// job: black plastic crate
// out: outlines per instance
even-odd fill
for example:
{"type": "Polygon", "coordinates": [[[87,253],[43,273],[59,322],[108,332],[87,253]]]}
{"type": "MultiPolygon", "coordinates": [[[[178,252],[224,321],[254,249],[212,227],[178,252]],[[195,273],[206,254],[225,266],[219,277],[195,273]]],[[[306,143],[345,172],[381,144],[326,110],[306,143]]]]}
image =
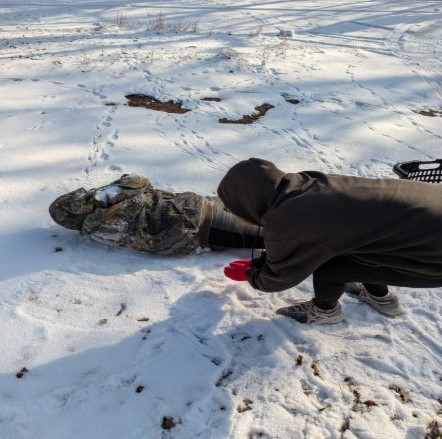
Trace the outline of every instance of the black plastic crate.
{"type": "Polygon", "coordinates": [[[431,161],[412,161],[408,162],[398,163],[393,167],[393,171],[401,178],[405,179],[414,180],[431,183],[442,183],[442,159],[431,161]]]}

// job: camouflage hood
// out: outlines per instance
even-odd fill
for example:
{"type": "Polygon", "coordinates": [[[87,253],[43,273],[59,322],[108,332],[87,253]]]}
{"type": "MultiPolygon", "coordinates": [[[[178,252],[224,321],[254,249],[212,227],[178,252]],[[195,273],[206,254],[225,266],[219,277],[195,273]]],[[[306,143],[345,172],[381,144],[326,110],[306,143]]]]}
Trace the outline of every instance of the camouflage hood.
{"type": "Polygon", "coordinates": [[[53,220],[58,224],[69,229],[81,231],[85,220],[96,208],[108,207],[108,205],[118,203],[137,194],[141,190],[146,190],[153,189],[151,181],[143,177],[125,174],[119,179],[107,186],[96,189],[85,190],[81,188],[58,197],[49,207],[49,213],[53,220]]]}
{"type": "Polygon", "coordinates": [[[134,175],[124,175],[119,179],[106,186],[86,191],[82,188],[59,197],[51,204],[49,211],[51,216],[59,225],[76,230],[96,241],[109,245],[128,248],[134,250],[159,254],[170,255],[191,253],[200,247],[200,226],[206,201],[203,196],[190,192],[174,193],[154,188],[149,180],[143,177],[134,175]]]}

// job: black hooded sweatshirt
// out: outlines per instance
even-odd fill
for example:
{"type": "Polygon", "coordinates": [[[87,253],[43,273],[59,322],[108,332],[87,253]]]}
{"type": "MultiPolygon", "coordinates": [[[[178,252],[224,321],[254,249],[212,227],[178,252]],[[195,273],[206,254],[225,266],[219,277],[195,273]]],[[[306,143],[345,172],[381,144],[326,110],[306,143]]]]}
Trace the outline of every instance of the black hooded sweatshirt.
{"type": "Polygon", "coordinates": [[[266,253],[266,262],[262,269],[250,271],[248,275],[250,284],[257,289],[270,292],[282,291],[298,284],[329,260],[337,256],[346,256],[366,265],[388,267],[399,273],[423,279],[442,280],[442,184],[433,184],[399,179],[376,179],[325,174],[313,171],[286,174],[269,161],[253,158],[238,163],[229,170],[218,187],[218,195],[227,208],[233,213],[252,223],[263,226],[266,253]]]}

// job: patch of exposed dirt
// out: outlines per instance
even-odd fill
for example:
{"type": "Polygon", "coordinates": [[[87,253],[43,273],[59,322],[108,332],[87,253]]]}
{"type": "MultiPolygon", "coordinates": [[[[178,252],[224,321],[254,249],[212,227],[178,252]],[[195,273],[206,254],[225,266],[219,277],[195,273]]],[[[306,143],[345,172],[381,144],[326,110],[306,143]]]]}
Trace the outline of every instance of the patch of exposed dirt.
{"type": "Polygon", "coordinates": [[[137,393],[142,393],[145,387],[142,385],[138,385],[135,391],[137,393]]]}
{"type": "Polygon", "coordinates": [[[202,101],[206,101],[221,102],[221,99],[217,97],[206,97],[201,99],[202,101]]]}
{"type": "Polygon", "coordinates": [[[136,321],[141,322],[148,322],[150,320],[149,317],[141,317],[136,319],[138,320],[136,321]]]}
{"type": "Polygon", "coordinates": [[[314,361],[311,365],[312,370],[314,375],[317,376],[321,376],[320,372],[319,365],[318,363],[314,361]]]}
{"type": "Polygon", "coordinates": [[[248,439],[270,439],[270,436],[269,436],[265,433],[262,431],[256,431],[254,432],[250,432],[248,436],[248,439]]]}
{"type": "Polygon", "coordinates": [[[293,98],[288,97],[284,97],[285,101],[291,104],[296,105],[300,103],[300,100],[293,98]]]}
{"type": "Polygon", "coordinates": [[[431,117],[442,117],[442,110],[439,110],[430,109],[426,110],[412,110],[416,113],[424,116],[431,117]]]}
{"type": "Polygon", "coordinates": [[[391,385],[390,384],[389,389],[392,390],[397,393],[401,400],[406,403],[410,401],[409,395],[409,391],[406,390],[399,386],[395,385],[391,385]]]}
{"type": "Polygon", "coordinates": [[[255,111],[258,112],[251,115],[243,115],[242,119],[237,119],[235,120],[223,118],[224,119],[219,119],[219,123],[228,124],[250,124],[254,122],[267,113],[270,109],[275,108],[271,105],[265,103],[256,107],[255,106],[255,111]]]}
{"type": "Polygon", "coordinates": [[[232,370],[228,369],[224,371],[221,376],[217,381],[215,385],[217,386],[215,387],[225,386],[225,383],[228,378],[233,374],[232,370]]]}
{"type": "Polygon", "coordinates": [[[188,112],[191,110],[182,108],[182,103],[178,101],[170,101],[162,102],[158,100],[152,96],[141,94],[131,94],[124,97],[129,101],[127,105],[131,107],[142,107],[148,109],[170,113],[179,114],[183,114],[188,112]]]}
{"type": "Polygon", "coordinates": [[[119,311],[116,313],[116,317],[121,316],[122,313],[127,309],[127,305],[125,303],[121,303],[119,311]]]}
{"type": "Polygon", "coordinates": [[[345,418],[341,426],[340,430],[341,434],[350,429],[350,418],[345,418]]]}
{"type": "Polygon", "coordinates": [[[179,418],[175,418],[171,416],[164,416],[162,420],[162,424],[161,425],[162,429],[167,430],[169,430],[175,427],[176,425],[181,423],[181,421],[179,418]]]}
{"type": "Polygon", "coordinates": [[[442,437],[441,433],[440,432],[440,427],[437,421],[433,420],[427,426],[427,433],[424,439],[441,439],[442,437]]]}
{"type": "Polygon", "coordinates": [[[23,367],[16,375],[17,378],[20,379],[24,377],[25,375],[25,374],[29,373],[29,370],[25,367],[23,367]]]}
{"type": "Polygon", "coordinates": [[[242,401],[244,402],[237,407],[237,412],[239,413],[243,413],[247,411],[252,410],[253,401],[247,398],[246,398],[242,401]]]}

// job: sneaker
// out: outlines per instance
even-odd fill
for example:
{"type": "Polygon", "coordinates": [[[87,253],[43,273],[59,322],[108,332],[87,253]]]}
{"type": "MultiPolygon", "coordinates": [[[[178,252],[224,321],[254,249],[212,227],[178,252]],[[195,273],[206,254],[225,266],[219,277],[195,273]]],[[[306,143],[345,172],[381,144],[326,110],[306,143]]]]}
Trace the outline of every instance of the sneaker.
{"type": "Polygon", "coordinates": [[[329,310],[325,310],[320,308],[315,304],[314,300],[303,302],[301,302],[292,306],[281,308],[276,311],[276,314],[282,315],[293,319],[301,323],[314,324],[324,324],[341,322],[345,317],[342,311],[339,303],[333,308],[329,310]]]}
{"type": "Polygon", "coordinates": [[[355,298],[363,302],[368,304],[377,311],[385,315],[390,316],[397,316],[403,313],[404,309],[400,303],[398,298],[394,293],[389,292],[384,296],[375,296],[369,293],[362,283],[349,283],[345,289],[346,293],[355,298]]]}

